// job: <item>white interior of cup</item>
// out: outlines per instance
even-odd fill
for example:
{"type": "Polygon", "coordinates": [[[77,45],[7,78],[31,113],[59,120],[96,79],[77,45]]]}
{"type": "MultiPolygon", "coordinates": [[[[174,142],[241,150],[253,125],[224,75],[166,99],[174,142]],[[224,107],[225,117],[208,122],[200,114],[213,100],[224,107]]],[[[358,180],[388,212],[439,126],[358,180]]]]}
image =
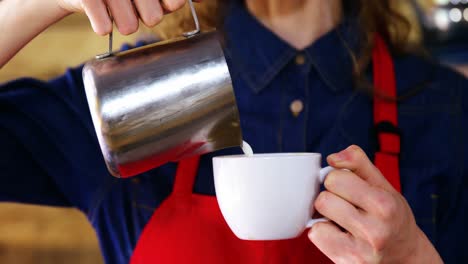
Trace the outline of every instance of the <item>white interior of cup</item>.
{"type": "Polygon", "coordinates": [[[229,159],[233,158],[246,159],[259,158],[257,159],[274,158],[287,158],[308,157],[319,157],[322,155],[318,153],[309,153],[303,152],[305,153],[265,153],[249,155],[239,154],[241,155],[234,155],[218,156],[213,158],[216,159],[229,159]]]}

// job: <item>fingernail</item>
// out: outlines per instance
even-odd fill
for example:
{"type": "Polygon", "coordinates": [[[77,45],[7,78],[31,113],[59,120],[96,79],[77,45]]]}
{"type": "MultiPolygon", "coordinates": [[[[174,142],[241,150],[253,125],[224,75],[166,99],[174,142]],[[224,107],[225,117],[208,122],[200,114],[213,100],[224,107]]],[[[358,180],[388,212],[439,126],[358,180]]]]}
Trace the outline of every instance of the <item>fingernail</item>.
{"type": "Polygon", "coordinates": [[[313,239],[314,233],[313,229],[315,228],[313,227],[309,230],[308,234],[308,238],[312,241],[313,239]]]}
{"type": "Polygon", "coordinates": [[[331,155],[330,158],[332,161],[336,163],[348,160],[351,160],[352,156],[352,152],[356,149],[353,148],[353,146],[351,146],[347,148],[346,149],[339,152],[331,155]]]}
{"type": "Polygon", "coordinates": [[[346,157],[344,153],[342,153],[346,151],[342,151],[331,155],[329,158],[334,162],[340,162],[346,159],[346,157]]]}

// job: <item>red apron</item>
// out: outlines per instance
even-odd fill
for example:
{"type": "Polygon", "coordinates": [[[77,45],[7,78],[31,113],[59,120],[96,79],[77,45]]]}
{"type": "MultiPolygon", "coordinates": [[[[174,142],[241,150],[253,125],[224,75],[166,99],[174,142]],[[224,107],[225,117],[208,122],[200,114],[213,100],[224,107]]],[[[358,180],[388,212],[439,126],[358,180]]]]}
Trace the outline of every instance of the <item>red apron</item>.
{"type": "MultiPolygon", "coordinates": [[[[278,264],[289,263],[332,263],[329,259],[324,255],[308,240],[306,231],[302,236],[295,239],[279,241],[244,241],[237,238],[228,227],[220,211],[215,197],[192,193],[199,162],[199,156],[179,162],[172,194],[157,209],[144,229],[135,249],[131,260],[131,264],[154,263],[201,263],[206,264],[231,263],[235,264],[264,263],[278,264]]],[[[374,122],[376,126],[377,150],[375,160],[376,165],[393,185],[396,189],[400,191],[398,158],[399,152],[399,135],[397,131],[397,103],[384,101],[375,96],[374,101],[374,122]]],[[[393,62],[382,39],[377,37],[373,57],[374,83],[386,96],[396,96],[396,88],[394,75],[393,62]]]]}

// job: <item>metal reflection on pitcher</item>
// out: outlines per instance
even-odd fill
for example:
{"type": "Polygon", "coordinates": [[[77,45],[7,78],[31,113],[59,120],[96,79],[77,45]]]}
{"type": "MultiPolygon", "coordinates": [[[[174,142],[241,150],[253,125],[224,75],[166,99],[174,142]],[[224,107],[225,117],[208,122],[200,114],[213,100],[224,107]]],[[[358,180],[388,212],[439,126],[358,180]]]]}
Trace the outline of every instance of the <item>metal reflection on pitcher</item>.
{"type": "Polygon", "coordinates": [[[88,62],[82,72],[87,96],[94,125],[106,163],[111,174],[118,177],[127,177],[135,175],[166,163],[228,147],[240,146],[242,142],[239,117],[231,80],[224,55],[216,32],[196,34],[188,38],[184,37],[120,53],[116,53],[109,57],[88,62]]]}

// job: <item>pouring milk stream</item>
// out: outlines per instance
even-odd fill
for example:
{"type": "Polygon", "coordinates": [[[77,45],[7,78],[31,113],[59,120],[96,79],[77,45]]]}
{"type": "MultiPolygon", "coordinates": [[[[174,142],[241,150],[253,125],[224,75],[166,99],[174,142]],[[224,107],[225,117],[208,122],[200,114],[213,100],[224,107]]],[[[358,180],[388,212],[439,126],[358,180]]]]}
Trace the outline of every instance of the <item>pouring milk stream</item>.
{"type": "Polygon", "coordinates": [[[251,146],[245,141],[243,141],[243,143],[241,147],[243,151],[246,156],[252,156],[253,154],[253,150],[251,146]]]}

